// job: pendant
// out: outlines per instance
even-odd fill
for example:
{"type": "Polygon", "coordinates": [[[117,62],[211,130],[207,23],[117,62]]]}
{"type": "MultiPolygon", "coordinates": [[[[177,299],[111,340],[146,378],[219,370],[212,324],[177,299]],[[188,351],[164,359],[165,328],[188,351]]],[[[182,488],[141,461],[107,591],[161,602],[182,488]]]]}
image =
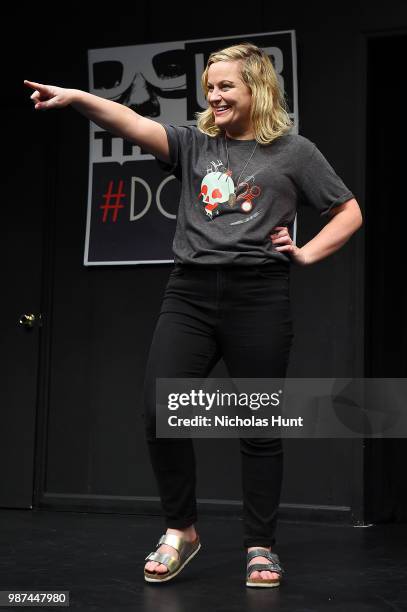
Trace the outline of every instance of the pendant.
{"type": "Polygon", "coordinates": [[[237,194],[233,193],[229,195],[228,203],[230,207],[234,207],[236,203],[236,195],[237,194]]]}

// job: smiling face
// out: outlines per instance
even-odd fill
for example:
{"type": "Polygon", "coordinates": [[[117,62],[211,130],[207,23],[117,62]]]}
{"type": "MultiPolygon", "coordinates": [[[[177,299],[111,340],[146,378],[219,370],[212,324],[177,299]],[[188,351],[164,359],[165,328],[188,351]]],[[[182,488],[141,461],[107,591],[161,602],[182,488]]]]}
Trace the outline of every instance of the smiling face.
{"type": "Polygon", "coordinates": [[[211,64],[208,70],[208,101],[213,112],[215,123],[219,128],[226,131],[226,135],[232,138],[241,139],[254,139],[254,134],[250,117],[250,112],[252,100],[252,96],[250,90],[242,79],[241,72],[241,65],[239,61],[220,61],[211,64]]]}

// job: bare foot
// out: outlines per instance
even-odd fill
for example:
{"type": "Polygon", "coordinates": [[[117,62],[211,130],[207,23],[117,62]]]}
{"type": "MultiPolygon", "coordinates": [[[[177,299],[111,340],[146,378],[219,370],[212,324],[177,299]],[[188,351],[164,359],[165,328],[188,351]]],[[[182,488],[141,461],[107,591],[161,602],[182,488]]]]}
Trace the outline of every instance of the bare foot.
{"type": "MultiPolygon", "coordinates": [[[[192,542],[196,539],[197,535],[193,524],[192,526],[180,530],[168,528],[165,534],[172,534],[183,537],[187,542],[192,542]]],[[[155,561],[148,561],[145,566],[145,569],[150,572],[164,573],[168,571],[168,569],[165,565],[155,561]]],[[[178,551],[171,546],[166,544],[162,544],[155,552],[170,554],[172,558],[178,559],[179,555],[178,551]]]]}
{"type": "MultiPolygon", "coordinates": [[[[254,579],[258,579],[277,580],[281,579],[281,575],[274,572],[266,571],[253,571],[249,578],[254,579]]],[[[249,568],[252,564],[263,563],[271,563],[266,557],[257,556],[252,559],[249,564],[249,568]]],[[[249,547],[246,552],[249,552],[257,548],[265,549],[271,552],[271,547],[262,547],[256,546],[254,547],[249,547]]]]}

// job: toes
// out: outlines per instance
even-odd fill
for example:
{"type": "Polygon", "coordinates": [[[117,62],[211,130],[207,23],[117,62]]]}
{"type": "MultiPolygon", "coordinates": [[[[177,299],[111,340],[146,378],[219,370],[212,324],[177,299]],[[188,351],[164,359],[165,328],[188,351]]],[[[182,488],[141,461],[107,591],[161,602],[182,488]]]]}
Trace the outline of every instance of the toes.
{"type": "Polygon", "coordinates": [[[167,569],[165,565],[159,563],[154,561],[150,561],[145,565],[145,569],[148,571],[153,572],[163,573],[167,571],[167,569]]]}
{"type": "Polygon", "coordinates": [[[279,575],[275,573],[268,571],[264,571],[258,572],[260,571],[253,571],[250,577],[253,579],[273,580],[277,580],[279,579],[279,575]]]}
{"type": "Polygon", "coordinates": [[[153,562],[148,562],[147,564],[146,562],[145,569],[148,571],[153,571],[155,566],[155,563],[153,562]]]}
{"type": "Polygon", "coordinates": [[[260,573],[260,577],[263,579],[267,580],[271,579],[272,576],[270,572],[268,571],[261,571],[260,573]]]}
{"type": "Polygon", "coordinates": [[[262,579],[269,580],[276,580],[279,578],[278,574],[270,572],[271,571],[262,571],[260,572],[260,576],[262,579]]]}
{"type": "Polygon", "coordinates": [[[149,561],[145,566],[145,568],[149,571],[153,571],[157,569],[158,563],[153,561],[149,561]]]}
{"type": "Polygon", "coordinates": [[[145,568],[147,571],[160,573],[164,573],[167,571],[167,567],[164,565],[157,562],[150,562],[146,564],[145,568]]]}

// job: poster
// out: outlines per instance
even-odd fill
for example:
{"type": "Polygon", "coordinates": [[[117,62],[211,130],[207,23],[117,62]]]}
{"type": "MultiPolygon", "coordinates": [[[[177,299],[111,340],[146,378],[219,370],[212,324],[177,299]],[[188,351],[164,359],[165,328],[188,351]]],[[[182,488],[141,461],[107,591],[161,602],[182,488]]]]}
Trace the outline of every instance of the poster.
{"type": "MultiPolygon", "coordinates": [[[[173,263],[172,242],[175,230],[180,189],[180,181],[162,170],[153,156],[144,152],[136,145],[115,136],[90,121],[89,181],[84,266],[173,263]]],[[[295,132],[298,132],[298,106],[295,31],[289,31],[242,35],[230,37],[159,43],[88,50],[89,91],[94,94],[123,104],[140,114],[164,124],[195,125],[195,113],[208,107],[199,81],[211,52],[241,42],[251,42],[262,48],[271,58],[286,97],[295,132]]]]}

